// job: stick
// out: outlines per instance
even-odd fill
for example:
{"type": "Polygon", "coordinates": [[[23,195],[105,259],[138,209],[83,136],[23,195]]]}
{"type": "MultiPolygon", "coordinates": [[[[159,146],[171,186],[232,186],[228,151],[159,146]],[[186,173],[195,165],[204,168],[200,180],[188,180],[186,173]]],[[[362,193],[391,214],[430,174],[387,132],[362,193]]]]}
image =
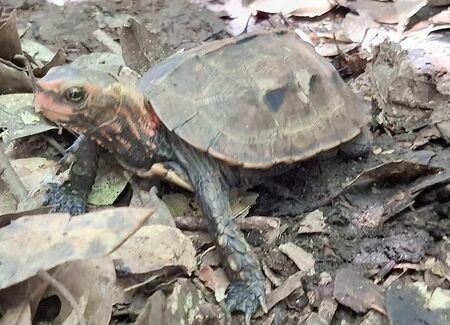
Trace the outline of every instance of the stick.
{"type": "MultiPolygon", "coordinates": [[[[279,218],[258,216],[254,216],[236,220],[236,222],[239,228],[245,230],[253,230],[266,231],[276,229],[280,226],[281,222],[279,218]]],[[[207,231],[207,223],[205,219],[201,218],[184,216],[174,217],[177,228],[182,230],[195,231],[207,231]]]]}
{"type": "Polygon", "coordinates": [[[5,153],[5,147],[2,141],[0,139],[0,176],[3,181],[14,196],[18,202],[23,202],[28,199],[28,193],[25,187],[16,173],[12,167],[5,153]]]}

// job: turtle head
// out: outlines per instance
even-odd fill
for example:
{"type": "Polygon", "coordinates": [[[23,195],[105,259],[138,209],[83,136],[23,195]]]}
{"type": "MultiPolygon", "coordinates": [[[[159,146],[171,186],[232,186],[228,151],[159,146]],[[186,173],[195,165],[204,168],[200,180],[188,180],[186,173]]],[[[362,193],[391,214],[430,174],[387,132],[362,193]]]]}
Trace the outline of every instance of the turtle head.
{"type": "Polygon", "coordinates": [[[120,158],[124,155],[127,164],[137,168],[148,167],[148,159],[138,158],[144,156],[151,157],[156,148],[155,138],[160,122],[144,95],[135,88],[121,84],[117,79],[108,73],[62,66],[50,69],[46,76],[37,82],[35,97],[35,107],[48,119],[63,126],[68,129],[80,134],[84,134],[120,158]]]}

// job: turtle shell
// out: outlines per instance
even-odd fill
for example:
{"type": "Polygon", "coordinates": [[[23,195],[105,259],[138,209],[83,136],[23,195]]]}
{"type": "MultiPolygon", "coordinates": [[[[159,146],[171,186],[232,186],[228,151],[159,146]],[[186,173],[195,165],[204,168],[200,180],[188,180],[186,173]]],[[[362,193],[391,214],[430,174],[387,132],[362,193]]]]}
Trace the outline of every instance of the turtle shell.
{"type": "Polygon", "coordinates": [[[302,41],[294,31],[246,34],[240,37],[211,42],[190,50],[176,54],[147,71],[141,79],[140,85],[163,124],[189,144],[232,165],[240,165],[247,168],[267,168],[280,163],[291,163],[309,158],[319,153],[333,148],[356,137],[369,120],[363,108],[366,104],[354,94],[327,60],[316,53],[311,45],[302,41]]]}

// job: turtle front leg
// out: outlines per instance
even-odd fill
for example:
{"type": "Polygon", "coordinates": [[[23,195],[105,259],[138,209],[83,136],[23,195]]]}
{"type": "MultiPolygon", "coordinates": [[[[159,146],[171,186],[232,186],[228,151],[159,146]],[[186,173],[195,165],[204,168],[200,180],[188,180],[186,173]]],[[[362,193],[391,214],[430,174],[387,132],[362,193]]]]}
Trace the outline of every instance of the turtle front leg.
{"type": "Polygon", "coordinates": [[[176,155],[186,171],[194,188],[204,216],[208,222],[208,231],[215,241],[222,259],[226,273],[231,281],[226,293],[226,305],[228,312],[237,311],[244,311],[247,324],[260,305],[265,312],[267,312],[264,279],[258,258],[246,241],[243,234],[236,225],[231,212],[228,194],[228,185],[222,174],[220,165],[213,159],[202,153],[197,152],[193,149],[179,146],[176,155]]]}
{"type": "Polygon", "coordinates": [[[94,142],[81,135],[70,148],[67,149],[65,155],[60,161],[61,167],[71,167],[69,175],[69,180],[61,184],[51,184],[49,193],[47,195],[45,205],[53,205],[52,212],[65,212],[74,215],[83,214],[86,210],[86,201],[94,183],[97,171],[97,164],[99,148],[94,142]]]}

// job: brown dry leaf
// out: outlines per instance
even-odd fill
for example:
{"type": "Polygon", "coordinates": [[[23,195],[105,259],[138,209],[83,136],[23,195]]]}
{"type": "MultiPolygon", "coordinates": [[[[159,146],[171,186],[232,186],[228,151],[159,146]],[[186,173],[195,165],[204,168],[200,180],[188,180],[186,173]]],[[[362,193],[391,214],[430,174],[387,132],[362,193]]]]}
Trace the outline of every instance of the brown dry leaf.
{"type": "Polygon", "coordinates": [[[0,261],[0,289],[5,288],[31,277],[41,270],[47,270],[66,262],[82,259],[101,257],[108,254],[122,244],[126,239],[140,228],[151,215],[153,211],[149,209],[127,208],[118,208],[94,212],[70,218],[69,214],[52,214],[23,217],[0,229],[0,261]]]}
{"type": "Polygon", "coordinates": [[[432,23],[437,24],[450,24],[450,8],[446,9],[448,10],[444,10],[429,19],[432,23]]]}
{"type": "Polygon", "coordinates": [[[198,277],[203,283],[204,281],[205,286],[213,290],[217,302],[222,302],[225,298],[225,292],[230,282],[223,269],[221,268],[213,269],[210,265],[204,264],[201,268],[198,273],[198,277]]]}
{"type": "Polygon", "coordinates": [[[8,309],[2,312],[2,316],[0,320],[0,325],[31,325],[32,323],[31,310],[30,305],[28,301],[24,301],[14,308],[8,309]]]}
{"type": "Polygon", "coordinates": [[[316,210],[309,213],[303,218],[299,224],[299,227],[297,231],[298,234],[307,233],[320,233],[324,232],[326,227],[324,219],[323,212],[319,210],[316,210]]]}
{"type": "Polygon", "coordinates": [[[43,182],[50,180],[57,170],[57,164],[55,161],[40,157],[32,157],[30,158],[16,159],[11,161],[11,165],[23,183],[25,187],[29,192],[33,192],[41,188],[43,182]]]}
{"type": "Polygon", "coordinates": [[[275,306],[279,302],[288,297],[291,293],[297,289],[302,287],[302,278],[305,276],[305,272],[299,271],[288,278],[276,289],[271,292],[267,295],[267,305],[269,310],[275,306]]]}
{"type": "Polygon", "coordinates": [[[0,291],[0,309],[2,312],[2,316],[0,320],[0,325],[32,325],[32,311],[35,311],[38,303],[47,288],[47,284],[42,282],[39,278],[35,277],[27,280],[0,291]]]}
{"type": "Polygon", "coordinates": [[[24,70],[7,61],[0,59],[0,95],[16,93],[31,93],[32,89],[31,82],[24,70]]]}
{"type": "Polygon", "coordinates": [[[397,160],[395,161],[387,162],[367,170],[358,175],[356,178],[346,185],[346,188],[357,186],[367,185],[374,182],[384,182],[386,181],[396,183],[412,181],[421,177],[437,174],[438,172],[442,171],[442,168],[426,165],[411,161],[401,160],[397,160]]]}
{"type": "Polygon", "coordinates": [[[348,13],[344,18],[342,22],[342,29],[349,42],[350,41],[353,42],[358,43],[362,42],[365,36],[368,29],[371,28],[376,28],[378,25],[368,13],[363,11],[357,15],[353,13],[348,13]]]}
{"type": "Polygon", "coordinates": [[[367,71],[371,85],[371,91],[383,112],[377,118],[383,126],[394,132],[402,133],[420,129],[427,126],[450,120],[449,100],[450,90],[448,72],[450,68],[450,62],[448,58],[450,54],[450,43],[443,37],[438,37],[426,39],[428,32],[422,37],[419,32],[408,36],[400,44],[391,42],[381,43],[379,51],[371,62],[367,71]],[[424,76],[428,76],[425,80],[424,76]]]}
{"type": "Polygon", "coordinates": [[[144,274],[149,272],[158,271],[168,267],[182,267],[187,274],[191,274],[196,269],[196,253],[191,240],[187,237],[179,230],[170,226],[160,225],[146,225],[140,229],[115,251],[111,255],[117,270],[129,274],[144,274]]]}
{"type": "Polygon", "coordinates": [[[130,18],[127,23],[122,29],[120,35],[120,41],[122,49],[122,54],[126,65],[138,73],[142,74],[157,63],[169,56],[170,52],[169,48],[159,40],[159,36],[147,30],[144,26],[134,19],[130,18]]]}
{"type": "MultiPolygon", "coordinates": [[[[5,142],[42,133],[53,129],[57,129],[56,125],[50,122],[37,113],[35,111],[33,103],[34,94],[9,94],[0,96],[0,127],[7,129],[1,134],[5,142]]],[[[1,62],[0,65],[0,89],[2,86],[1,77],[1,62]]]]}
{"type": "Polygon", "coordinates": [[[318,313],[319,318],[327,324],[331,324],[331,322],[334,316],[338,306],[338,303],[331,297],[325,297],[320,303],[318,313]]]}
{"type": "MultiPolygon", "coordinates": [[[[8,213],[1,215],[0,216],[0,227],[3,227],[9,224],[14,220],[16,220],[22,217],[27,216],[35,215],[46,214],[50,211],[51,207],[47,206],[43,206],[45,207],[41,207],[34,209],[26,210],[18,212],[8,213]]],[[[2,204],[4,203],[3,201],[2,204]]],[[[1,208],[0,211],[2,210],[1,208]]]]}
{"type": "MultiPolygon", "coordinates": [[[[167,296],[160,290],[154,293],[148,300],[143,310],[136,320],[135,325],[162,324],[184,324],[188,325],[199,324],[209,324],[208,320],[204,318],[201,307],[205,305],[205,301],[201,293],[190,280],[182,279],[178,279],[174,285],[172,293],[167,296]]],[[[216,319],[212,318],[212,324],[217,324],[216,319]]]]}
{"type": "Polygon", "coordinates": [[[156,187],[152,187],[149,191],[133,187],[133,195],[130,202],[130,206],[135,207],[150,207],[156,210],[151,219],[150,218],[148,224],[157,224],[169,226],[176,227],[175,221],[169,209],[165,203],[159,198],[158,193],[156,187]]]}
{"type": "Polygon", "coordinates": [[[358,0],[354,2],[348,2],[344,5],[359,13],[366,12],[374,18],[377,22],[392,24],[398,23],[401,25],[405,24],[408,20],[411,17],[427,4],[427,0],[398,0],[394,2],[380,1],[358,0]]]}
{"type": "Polygon", "coordinates": [[[315,48],[316,52],[322,56],[326,57],[330,57],[335,56],[339,54],[339,52],[345,53],[349,52],[358,47],[358,43],[340,43],[336,44],[333,40],[324,40],[319,43],[315,45],[315,48]]]}
{"type": "Polygon", "coordinates": [[[242,34],[247,26],[253,10],[243,4],[242,0],[213,1],[205,0],[191,0],[192,2],[201,4],[206,7],[206,8],[223,16],[227,16],[232,19],[227,23],[227,30],[231,35],[236,36],[242,34]]]}
{"type": "Polygon", "coordinates": [[[423,146],[429,142],[430,140],[439,138],[442,135],[437,127],[432,125],[424,128],[419,131],[411,147],[411,149],[416,149],[419,147],[423,146]]]}
{"type": "Polygon", "coordinates": [[[350,308],[356,312],[360,313],[364,313],[372,309],[385,314],[384,298],[379,288],[371,281],[363,277],[360,273],[348,268],[342,268],[337,271],[334,284],[334,298],[341,304],[350,308]]]}
{"type": "Polygon", "coordinates": [[[37,191],[42,188],[42,184],[51,179],[57,169],[55,161],[49,160],[39,157],[33,157],[31,158],[27,158],[11,160],[12,166],[27,190],[33,196],[18,205],[16,199],[10,194],[9,190],[2,184],[0,184],[0,217],[0,227],[7,224],[9,222],[8,217],[3,218],[2,215],[15,212],[18,210],[27,210],[37,208],[42,206],[44,191],[37,191]]]}
{"type": "Polygon", "coordinates": [[[9,61],[13,59],[15,55],[23,53],[20,42],[20,38],[17,30],[16,21],[16,9],[8,16],[0,17],[0,44],[3,44],[0,47],[0,58],[9,61]]]}
{"type": "Polygon", "coordinates": [[[313,275],[315,272],[314,266],[315,262],[313,255],[307,252],[302,248],[298,246],[291,242],[289,242],[279,246],[280,251],[289,257],[297,266],[300,270],[305,272],[310,275],[313,275]]]}
{"type": "Polygon", "coordinates": [[[255,0],[249,5],[253,10],[268,13],[280,13],[287,16],[313,17],[322,15],[329,11],[336,6],[336,2],[333,0],[319,0],[309,1],[287,0],[282,1],[264,0],[255,0]]]}
{"type": "Polygon", "coordinates": [[[58,50],[51,60],[47,63],[44,66],[33,69],[33,73],[35,77],[40,78],[41,78],[46,75],[47,72],[53,67],[63,65],[66,61],[67,56],[66,55],[64,50],[60,49],[58,49],[58,50]]]}
{"type": "Polygon", "coordinates": [[[98,161],[98,169],[94,185],[88,197],[88,203],[94,205],[101,206],[105,206],[113,204],[125,188],[128,183],[130,177],[125,175],[122,167],[118,165],[116,161],[109,156],[102,156],[98,161]]]}
{"type": "MultiPolygon", "coordinates": [[[[108,324],[111,316],[113,303],[112,298],[113,287],[116,280],[116,276],[113,263],[110,257],[103,257],[105,258],[82,260],[69,263],[60,266],[52,273],[53,277],[61,283],[74,297],[81,309],[88,324],[108,324]]],[[[44,296],[57,295],[62,303],[61,310],[58,316],[53,322],[53,324],[72,324],[74,325],[78,324],[78,319],[70,305],[61,295],[50,286],[44,296]]]]}

